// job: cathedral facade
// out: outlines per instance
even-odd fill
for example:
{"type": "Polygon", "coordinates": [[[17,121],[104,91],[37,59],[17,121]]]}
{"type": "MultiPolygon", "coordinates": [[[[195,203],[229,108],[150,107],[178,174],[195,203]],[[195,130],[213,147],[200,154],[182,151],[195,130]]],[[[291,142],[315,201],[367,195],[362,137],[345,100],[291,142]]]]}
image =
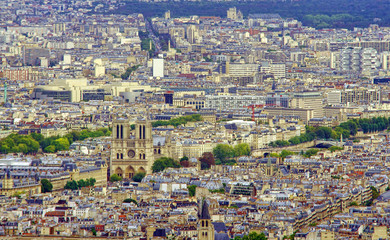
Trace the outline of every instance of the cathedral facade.
{"type": "Polygon", "coordinates": [[[153,136],[152,131],[152,126],[150,121],[145,119],[143,120],[137,120],[134,129],[132,129],[129,120],[124,119],[113,120],[112,131],[111,151],[110,162],[110,175],[116,174],[126,179],[131,179],[135,173],[139,172],[152,173],[152,167],[154,160],[164,156],[170,157],[171,155],[169,140],[165,137],[153,136]]]}

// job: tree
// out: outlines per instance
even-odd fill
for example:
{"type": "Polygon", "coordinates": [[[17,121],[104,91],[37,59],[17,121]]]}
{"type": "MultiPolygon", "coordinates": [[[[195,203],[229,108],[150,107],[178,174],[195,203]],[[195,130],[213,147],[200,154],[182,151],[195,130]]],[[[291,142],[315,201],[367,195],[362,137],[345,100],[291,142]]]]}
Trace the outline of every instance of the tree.
{"type": "Polygon", "coordinates": [[[79,187],[78,186],[77,182],[74,180],[70,181],[67,181],[66,186],[65,184],[64,189],[77,190],[78,190],[79,187]]]}
{"type": "Polygon", "coordinates": [[[174,159],[165,157],[158,158],[160,159],[155,160],[152,166],[153,173],[154,172],[160,172],[166,169],[167,168],[180,168],[180,164],[175,161],[174,159]]]}
{"type": "Polygon", "coordinates": [[[56,149],[54,145],[50,145],[46,147],[43,151],[47,153],[52,153],[56,152],[56,149]]]}
{"type": "Polygon", "coordinates": [[[295,155],[295,152],[290,151],[286,150],[282,150],[282,151],[279,156],[280,157],[284,159],[285,158],[288,156],[295,155]]]}
{"type": "Polygon", "coordinates": [[[44,136],[42,134],[33,132],[33,133],[30,134],[30,135],[33,139],[39,143],[40,142],[44,139],[44,136]]]}
{"type": "Polygon", "coordinates": [[[196,192],[196,190],[197,186],[195,185],[190,185],[187,187],[189,192],[189,196],[195,196],[196,192]]]}
{"type": "Polygon", "coordinates": [[[184,160],[186,161],[181,161],[180,163],[181,167],[182,167],[186,168],[190,166],[190,164],[188,160],[184,160]]]}
{"type": "Polygon", "coordinates": [[[213,150],[213,154],[216,159],[217,159],[223,164],[225,163],[227,159],[235,157],[234,156],[234,151],[233,147],[227,144],[218,144],[213,150]]]}
{"type": "Polygon", "coordinates": [[[87,186],[94,186],[96,182],[96,179],[94,178],[90,178],[85,180],[87,186]]]}
{"type": "Polygon", "coordinates": [[[380,195],[378,190],[373,186],[370,186],[372,193],[372,197],[373,199],[377,199],[379,196],[380,195]]]}
{"type": "Polygon", "coordinates": [[[53,186],[51,182],[47,179],[42,179],[41,182],[41,192],[44,193],[48,192],[52,192],[53,186]]]}
{"type": "Polygon", "coordinates": [[[122,179],[122,177],[118,176],[120,175],[114,174],[110,176],[110,181],[113,182],[121,181],[122,179]]]}
{"type": "Polygon", "coordinates": [[[69,150],[70,145],[68,139],[64,137],[63,138],[59,138],[54,141],[53,144],[55,147],[57,152],[58,151],[69,150]]]}
{"type": "Polygon", "coordinates": [[[139,172],[135,174],[132,179],[133,179],[133,181],[137,182],[141,182],[144,177],[145,177],[146,173],[144,172],[139,172]]]}
{"type": "Polygon", "coordinates": [[[311,149],[307,150],[303,156],[308,157],[306,158],[310,158],[310,157],[315,155],[320,151],[317,149],[311,149]]]}
{"type": "Polygon", "coordinates": [[[133,199],[129,198],[126,199],[122,202],[127,203],[134,203],[134,204],[138,205],[137,201],[133,199]]]}
{"type": "Polygon", "coordinates": [[[77,184],[78,188],[82,188],[87,186],[86,181],[82,179],[78,181],[77,180],[77,184]]]}
{"type": "Polygon", "coordinates": [[[349,206],[358,206],[358,203],[355,201],[354,201],[350,203],[349,206]]]}
{"type": "Polygon", "coordinates": [[[190,159],[186,156],[182,156],[184,157],[180,158],[180,162],[184,161],[188,161],[190,159]]]}
{"type": "Polygon", "coordinates": [[[234,146],[234,155],[238,157],[239,156],[249,156],[251,152],[250,146],[246,143],[242,143],[240,144],[236,144],[238,145],[234,146]]]}
{"type": "Polygon", "coordinates": [[[91,230],[92,233],[95,237],[97,234],[96,229],[93,227],[91,230]]]}
{"type": "Polygon", "coordinates": [[[201,163],[201,168],[202,170],[207,169],[209,169],[211,166],[216,164],[215,161],[213,154],[210,152],[204,152],[200,158],[199,160],[201,163]]]}

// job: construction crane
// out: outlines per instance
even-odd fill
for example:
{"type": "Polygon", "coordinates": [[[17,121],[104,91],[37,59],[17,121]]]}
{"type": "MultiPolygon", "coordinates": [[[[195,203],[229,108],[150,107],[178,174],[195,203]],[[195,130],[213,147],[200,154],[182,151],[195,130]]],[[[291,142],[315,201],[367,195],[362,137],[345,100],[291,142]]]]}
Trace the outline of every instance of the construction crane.
{"type": "Polygon", "coordinates": [[[263,105],[257,105],[253,104],[253,105],[246,106],[245,108],[252,109],[252,121],[255,121],[255,109],[258,108],[262,108],[265,106],[263,105]]]}

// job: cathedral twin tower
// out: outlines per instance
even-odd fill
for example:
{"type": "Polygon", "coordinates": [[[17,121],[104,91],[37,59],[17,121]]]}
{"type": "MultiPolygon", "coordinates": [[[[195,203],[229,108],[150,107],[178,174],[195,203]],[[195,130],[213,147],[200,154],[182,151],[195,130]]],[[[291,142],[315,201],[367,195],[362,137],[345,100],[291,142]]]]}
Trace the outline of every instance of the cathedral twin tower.
{"type": "MultiPolygon", "coordinates": [[[[135,129],[132,131],[130,122],[126,119],[121,119],[113,121],[112,134],[110,167],[110,175],[116,174],[124,178],[131,179],[135,173],[140,172],[152,173],[151,168],[155,158],[153,142],[152,127],[150,121],[146,120],[138,120],[135,125],[135,129]]],[[[158,153],[161,153],[160,148],[158,153]]]]}

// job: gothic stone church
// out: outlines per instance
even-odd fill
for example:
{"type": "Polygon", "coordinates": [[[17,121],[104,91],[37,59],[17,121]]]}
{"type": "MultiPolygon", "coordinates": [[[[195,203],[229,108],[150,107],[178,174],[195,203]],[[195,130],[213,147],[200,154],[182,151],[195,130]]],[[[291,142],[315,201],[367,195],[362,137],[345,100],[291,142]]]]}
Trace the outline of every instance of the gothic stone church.
{"type": "Polygon", "coordinates": [[[110,162],[110,175],[116,174],[126,179],[131,179],[135,173],[140,172],[152,173],[152,167],[154,160],[163,157],[171,157],[171,146],[169,137],[153,136],[152,131],[152,126],[150,121],[145,119],[136,121],[135,127],[132,131],[130,121],[126,119],[113,120],[112,131],[111,153],[110,162]]]}

